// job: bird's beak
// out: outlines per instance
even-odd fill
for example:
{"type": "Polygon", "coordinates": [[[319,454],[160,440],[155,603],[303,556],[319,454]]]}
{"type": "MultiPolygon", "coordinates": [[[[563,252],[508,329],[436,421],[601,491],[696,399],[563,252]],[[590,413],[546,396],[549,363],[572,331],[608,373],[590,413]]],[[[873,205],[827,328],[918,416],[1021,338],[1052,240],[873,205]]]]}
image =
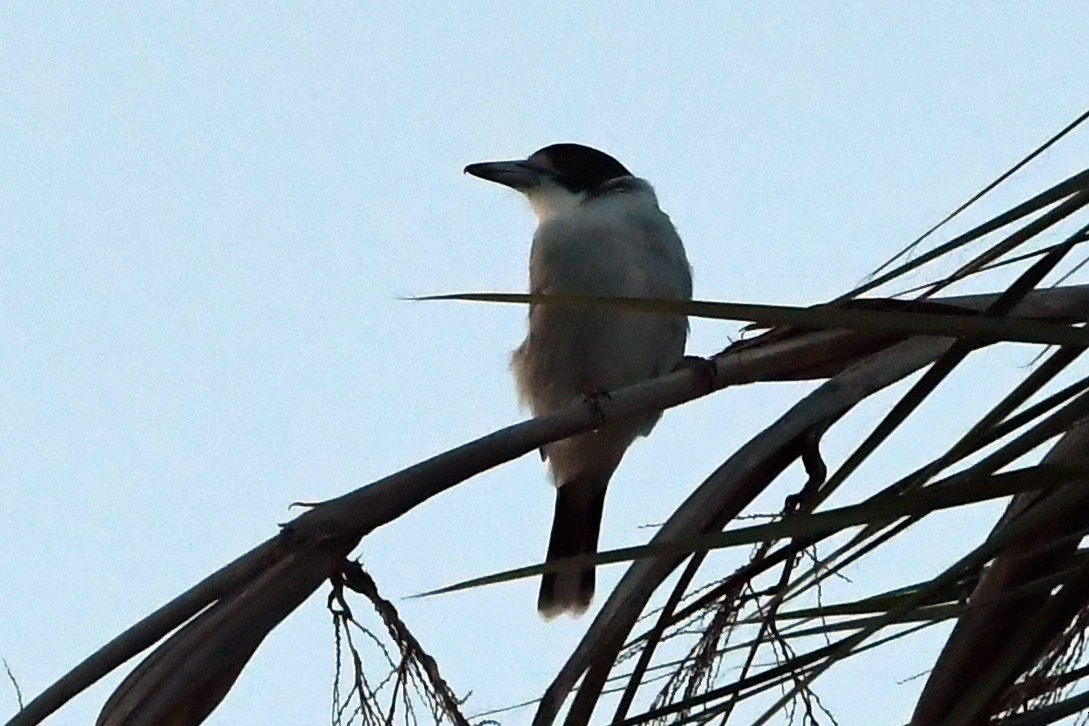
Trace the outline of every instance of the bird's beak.
{"type": "Polygon", "coordinates": [[[466,166],[464,172],[479,178],[501,184],[519,191],[524,191],[539,185],[544,174],[541,170],[531,166],[523,160],[475,163],[466,166]]]}

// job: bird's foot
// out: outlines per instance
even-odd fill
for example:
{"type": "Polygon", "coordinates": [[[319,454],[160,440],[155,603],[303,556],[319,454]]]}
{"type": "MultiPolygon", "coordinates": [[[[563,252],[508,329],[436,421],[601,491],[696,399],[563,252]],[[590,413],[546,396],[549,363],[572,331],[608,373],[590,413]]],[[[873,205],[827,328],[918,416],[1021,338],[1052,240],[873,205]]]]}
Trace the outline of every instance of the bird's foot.
{"type": "Polygon", "coordinates": [[[692,370],[697,373],[705,385],[708,393],[715,390],[718,373],[716,362],[710,358],[705,358],[698,356],[689,356],[685,355],[675,366],[674,370],[692,370]]]}
{"type": "Polygon", "coordinates": [[[606,414],[601,402],[610,400],[611,396],[608,391],[600,390],[583,395],[584,402],[588,404],[596,415],[602,424],[606,424],[606,414]]]}

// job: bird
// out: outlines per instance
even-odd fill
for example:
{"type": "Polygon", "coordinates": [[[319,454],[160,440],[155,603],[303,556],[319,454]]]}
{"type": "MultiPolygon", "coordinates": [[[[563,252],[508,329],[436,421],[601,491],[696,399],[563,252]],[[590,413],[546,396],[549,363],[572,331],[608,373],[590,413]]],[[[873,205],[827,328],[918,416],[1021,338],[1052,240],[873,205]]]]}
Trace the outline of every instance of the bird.
{"type": "MultiPolygon", "coordinates": [[[[692,274],[683,244],[670,218],[660,209],[653,187],[605,152],[575,143],[558,143],[539,149],[525,159],[476,163],[466,166],[464,173],[514,189],[526,198],[537,220],[529,260],[529,286],[531,295],[578,295],[686,300],[692,297],[692,274]]],[[[688,319],[682,315],[530,304],[526,337],[510,358],[520,400],[536,417],[669,372],[682,361],[688,332],[688,319]]],[[[596,555],[607,487],[625,452],[637,437],[648,435],[661,416],[661,411],[605,424],[599,429],[545,445],[541,450],[556,488],[555,507],[545,565],[568,557],[596,555]]],[[[590,608],[595,588],[594,564],[546,571],[539,586],[538,611],[546,621],[564,613],[576,618],[590,608]]]]}

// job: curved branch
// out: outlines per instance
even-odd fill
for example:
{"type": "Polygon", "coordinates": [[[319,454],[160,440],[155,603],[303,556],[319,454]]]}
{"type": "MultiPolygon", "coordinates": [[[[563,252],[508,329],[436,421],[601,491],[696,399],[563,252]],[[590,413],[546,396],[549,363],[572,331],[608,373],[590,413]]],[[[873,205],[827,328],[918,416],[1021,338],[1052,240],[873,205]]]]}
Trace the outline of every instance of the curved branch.
{"type": "MultiPolygon", "coordinates": [[[[971,723],[987,721],[995,704],[1047,644],[1065,628],[1084,601],[1084,567],[1054,596],[1051,589],[1028,592],[1012,599],[1008,594],[1022,590],[1027,582],[1059,573],[1070,564],[1089,522],[1089,494],[1082,494],[1022,541],[1000,554],[983,574],[968,600],[973,607],[958,620],[931,672],[916,705],[912,724],[942,723],[952,714],[973,709],[971,723]],[[1048,626],[1029,643],[1017,643],[1019,650],[1007,656],[1013,633],[1023,632],[1030,624],[1039,628],[1048,626]],[[988,698],[980,700],[980,684],[986,682],[988,698]],[[1059,611],[1056,617],[1042,618],[1047,609],[1059,611]],[[1070,599],[1074,592],[1073,609],[1062,602],[1070,599]]],[[[1042,463],[1084,463],[1089,456],[1089,421],[1084,421],[1068,431],[1043,458],[1042,463]]],[[[996,533],[1055,493],[1026,493],[1014,497],[994,529],[996,533]]]]}
{"type": "MultiPolygon", "coordinates": [[[[145,661],[110,700],[100,723],[140,723],[120,717],[131,704],[131,713],[152,713],[152,703],[178,703],[179,672],[156,663],[202,663],[220,675],[222,680],[189,687],[188,696],[202,695],[214,708],[253,651],[221,661],[219,648],[237,634],[249,633],[247,642],[260,639],[312,593],[366,534],[468,478],[559,439],[600,427],[602,414],[607,422],[675,406],[728,386],[766,380],[795,380],[823,377],[842,370],[877,350],[896,344],[906,336],[872,331],[824,330],[812,332],[798,331],[784,338],[773,334],[730,348],[714,358],[716,372],[713,381],[690,367],[614,393],[593,405],[577,404],[557,413],[507,427],[315,507],[292,521],[278,534],[199,583],[121,634],[43,692],[8,722],[8,726],[29,726],[40,722],[86,688],[181,625],[188,623],[145,661]],[[250,596],[258,592],[268,595],[266,600],[250,596]]],[[[1035,292],[1017,309],[1020,316],[1067,319],[1089,310],[1089,285],[1035,292]]],[[[574,679],[558,690],[557,684],[570,678],[572,664],[585,666],[586,650],[582,645],[552,687],[548,709],[557,708],[555,693],[565,693],[574,679]]],[[[984,308],[996,298],[995,294],[945,299],[946,303],[973,309],[984,308]]],[[[196,711],[180,723],[200,723],[196,711]]],[[[600,616],[586,637],[595,635],[600,616]]],[[[790,458],[775,463],[785,467],[790,458]]],[[[647,564],[636,563],[633,572],[647,564]]]]}
{"type": "MultiPolygon", "coordinates": [[[[915,338],[887,348],[861,362],[845,361],[840,373],[804,399],[738,451],[695,490],[661,528],[651,543],[662,543],[722,528],[800,454],[795,442],[809,430],[839,418],[862,399],[898,381],[937,359],[953,342],[947,338],[915,338]]],[[[659,585],[682,560],[681,556],[641,559],[630,566],[576,648],[547,689],[534,718],[534,726],[545,726],[554,722],[565,699],[579,679],[583,679],[565,723],[572,725],[588,723],[616,657],[643,609],[659,585]]],[[[1026,296],[1012,314],[1019,317],[1084,318],[1087,312],[1085,295],[1087,287],[1035,291],[1026,296]]],[[[998,299],[997,294],[943,299],[944,303],[982,310],[998,299]]],[[[728,352],[719,363],[720,375],[729,360],[728,352]]]]}

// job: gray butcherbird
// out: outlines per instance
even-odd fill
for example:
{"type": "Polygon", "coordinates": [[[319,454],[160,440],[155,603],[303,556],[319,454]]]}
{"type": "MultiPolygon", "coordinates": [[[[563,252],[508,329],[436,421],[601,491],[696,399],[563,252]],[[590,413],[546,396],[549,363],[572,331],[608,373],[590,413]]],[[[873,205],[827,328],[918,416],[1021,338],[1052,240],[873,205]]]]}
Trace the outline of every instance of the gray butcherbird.
{"type": "MultiPolygon", "coordinates": [[[[583,145],[565,143],[542,148],[523,160],[476,163],[464,168],[468,174],[516,189],[526,197],[538,219],[528,267],[531,294],[612,296],[689,300],[692,292],[691,271],[682,243],[668,216],[660,210],[653,188],[609,155],[583,145]]],[[[531,305],[527,338],[513,353],[512,367],[521,399],[537,417],[567,406],[587,396],[621,388],[671,371],[683,358],[688,326],[683,316],[531,305]]],[[[634,438],[647,435],[662,414],[654,414],[612,423],[600,429],[544,446],[541,455],[547,460],[558,491],[546,562],[596,552],[607,484],[634,438]]],[[[587,609],[595,592],[593,565],[543,575],[537,609],[546,620],[566,611],[576,617],[587,609]]]]}

